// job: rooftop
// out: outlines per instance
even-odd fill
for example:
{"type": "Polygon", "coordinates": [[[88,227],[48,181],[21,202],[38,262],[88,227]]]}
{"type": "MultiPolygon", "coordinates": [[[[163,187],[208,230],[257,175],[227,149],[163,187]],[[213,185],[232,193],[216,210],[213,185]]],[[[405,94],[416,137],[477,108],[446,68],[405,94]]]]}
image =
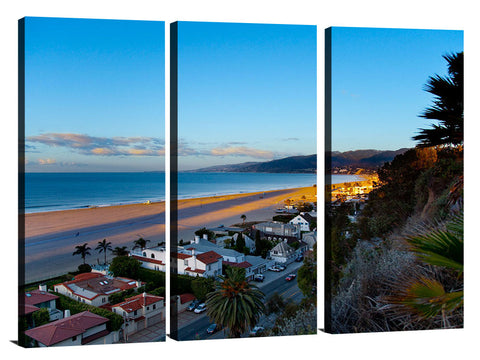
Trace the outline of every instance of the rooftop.
{"type": "Polygon", "coordinates": [[[100,295],[109,295],[113,293],[137,287],[136,281],[128,278],[116,278],[97,273],[89,272],[91,273],[83,273],[75,276],[74,280],[69,281],[55,285],[55,286],[62,285],[66,287],[71,291],[77,295],[91,300],[92,299],[100,295]]]}
{"type": "Polygon", "coordinates": [[[149,306],[150,305],[164,300],[164,297],[156,296],[144,293],[145,294],[141,294],[131,297],[127,298],[124,302],[117,304],[111,306],[113,307],[120,307],[125,311],[129,313],[140,309],[145,306],[149,306]]]}
{"type": "Polygon", "coordinates": [[[31,291],[25,292],[24,300],[24,304],[29,305],[35,305],[52,300],[58,299],[58,296],[54,295],[42,290],[37,289],[31,291]]]}
{"type": "Polygon", "coordinates": [[[108,322],[107,318],[97,315],[87,311],[82,312],[57,321],[25,331],[26,335],[38,341],[47,346],[50,346],[78,335],[82,334],[87,330],[94,327],[108,322]]]}

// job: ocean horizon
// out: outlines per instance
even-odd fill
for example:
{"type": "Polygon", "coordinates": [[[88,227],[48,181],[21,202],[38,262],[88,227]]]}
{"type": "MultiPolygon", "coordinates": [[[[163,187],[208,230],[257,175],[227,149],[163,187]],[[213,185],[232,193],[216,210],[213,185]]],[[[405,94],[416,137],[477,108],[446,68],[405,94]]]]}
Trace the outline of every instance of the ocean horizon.
{"type": "MultiPolygon", "coordinates": [[[[32,213],[108,206],[165,201],[165,172],[160,171],[156,172],[98,172],[66,173],[39,173],[35,172],[25,173],[25,213],[32,213]]],[[[178,199],[184,199],[245,193],[313,186],[316,182],[316,174],[274,173],[212,173],[178,172],[178,199]]]]}

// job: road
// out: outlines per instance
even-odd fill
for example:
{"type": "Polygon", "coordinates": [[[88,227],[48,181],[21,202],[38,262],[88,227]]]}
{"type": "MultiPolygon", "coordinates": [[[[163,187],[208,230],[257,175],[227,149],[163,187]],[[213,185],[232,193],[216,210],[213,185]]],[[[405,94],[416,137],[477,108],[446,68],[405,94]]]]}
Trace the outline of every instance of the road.
{"type": "MultiPolygon", "coordinates": [[[[300,302],[303,297],[302,293],[298,287],[296,279],[290,281],[286,281],[285,278],[288,274],[293,273],[286,270],[282,274],[278,279],[274,280],[269,283],[262,286],[261,290],[265,295],[265,299],[268,299],[274,292],[278,292],[282,296],[285,301],[291,300],[297,303],[300,302]]],[[[220,331],[214,334],[210,335],[206,333],[206,330],[210,324],[209,319],[204,312],[201,314],[196,314],[198,319],[179,329],[178,334],[178,340],[188,340],[211,339],[218,339],[225,338],[227,334],[223,331],[220,331]]],[[[266,319],[263,315],[259,322],[261,326],[266,319]]]]}

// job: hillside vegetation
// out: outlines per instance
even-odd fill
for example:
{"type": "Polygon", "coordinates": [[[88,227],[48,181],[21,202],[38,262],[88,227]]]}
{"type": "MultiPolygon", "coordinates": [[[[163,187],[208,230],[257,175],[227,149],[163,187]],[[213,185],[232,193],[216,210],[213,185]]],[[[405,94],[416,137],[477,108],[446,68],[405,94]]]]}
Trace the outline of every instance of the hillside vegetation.
{"type": "Polygon", "coordinates": [[[434,95],[433,105],[425,110],[421,117],[437,121],[431,128],[423,129],[413,139],[419,141],[417,147],[397,155],[378,169],[378,185],[371,193],[363,209],[359,204],[344,203],[339,206],[327,205],[326,214],[326,238],[330,240],[327,250],[327,331],[338,333],[454,328],[463,327],[463,240],[463,52],[444,56],[448,64],[448,77],[431,76],[425,90],[434,95]]]}

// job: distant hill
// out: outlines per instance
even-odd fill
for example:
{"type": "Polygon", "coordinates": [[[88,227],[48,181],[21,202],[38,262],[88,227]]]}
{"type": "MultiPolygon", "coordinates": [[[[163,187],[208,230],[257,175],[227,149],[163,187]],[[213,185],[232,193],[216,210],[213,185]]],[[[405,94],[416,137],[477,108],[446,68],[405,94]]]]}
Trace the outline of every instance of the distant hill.
{"type": "Polygon", "coordinates": [[[355,166],[363,168],[376,168],[383,165],[384,163],[392,160],[396,156],[403,153],[409,149],[403,148],[395,151],[385,150],[387,151],[370,149],[364,150],[359,150],[343,152],[334,151],[330,153],[331,159],[331,167],[340,167],[355,166]]]}
{"type": "Polygon", "coordinates": [[[315,153],[314,155],[289,157],[281,159],[264,162],[249,162],[237,164],[221,165],[198,169],[190,172],[255,172],[278,173],[316,173],[316,164],[317,158],[315,153]]]}

